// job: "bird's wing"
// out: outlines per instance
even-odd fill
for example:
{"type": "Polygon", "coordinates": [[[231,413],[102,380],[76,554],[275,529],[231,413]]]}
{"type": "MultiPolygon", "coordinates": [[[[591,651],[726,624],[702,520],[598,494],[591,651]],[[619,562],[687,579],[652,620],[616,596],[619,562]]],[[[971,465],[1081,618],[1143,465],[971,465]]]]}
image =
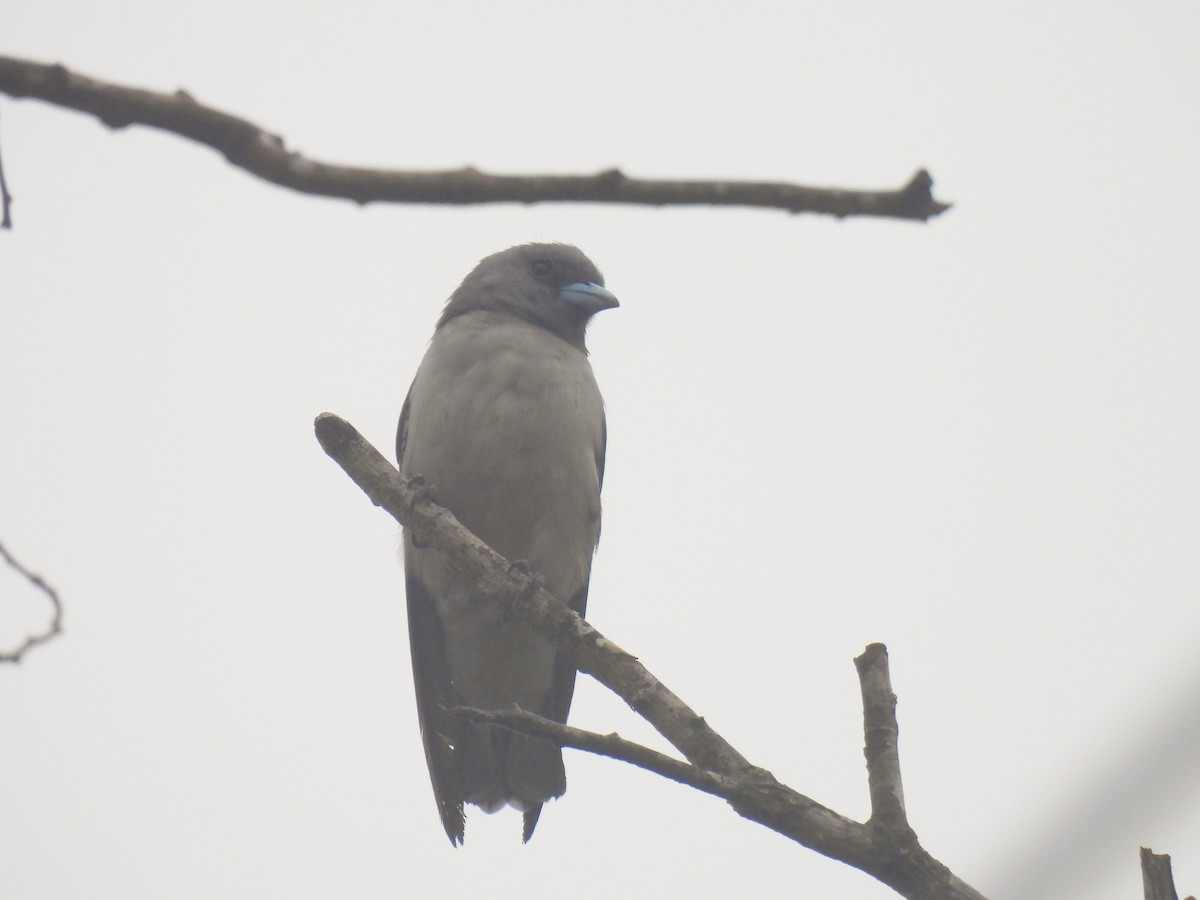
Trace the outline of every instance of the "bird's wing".
{"type": "MultiPolygon", "coordinates": [[[[561,651],[556,655],[551,691],[544,708],[537,713],[544,717],[565,724],[567,719],[572,700],[577,670],[575,665],[561,651]]],[[[523,812],[523,842],[528,842],[532,836],[542,809],[542,803],[523,812]]],[[[568,603],[569,607],[583,618],[586,610],[588,587],[586,582],[568,603]]]]}
{"type": "MultiPolygon", "coordinates": [[[[544,709],[538,711],[541,716],[566,724],[572,700],[577,671],[576,666],[560,651],[556,657],[551,690],[544,709]]],[[[603,485],[607,434],[605,416],[601,414],[601,440],[595,457],[596,461],[599,487],[603,485]]],[[[585,582],[575,595],[567,601],[567,605],[582,618],[586,616],[589,582],[585,582]]],[[[542,804],[525,811],[523,818],[523,842],[529,842],[541,814],[542,804]]]]}
{"type": "Polygon", "coordinates": [[[465,724],[447,713],[447,708],[459,705],[453,691],[444,643],[444,634],[435,610],[434,601],[418,577],[410,574],[406,579],[408,624],[419,724],[432,785],[443,826],[453,845],[463,843],[465,822],[462,794],[454,764],[453,748],[462,744],[465,724]]]}
{"type": "Polygon", "coordinates": [[[607,435],[606,417],[602,410],[601,415],[601,440],[595,457],[596,461],[598,476],[598,485],[602,489],[604,478],[607,435]]]}
{"type": "MultiPolygon", "coordinates": [[[[464,723],[446,714],[446,708],[458,704],[453,691],[444,643],[445,639],[433,599],[415,573],[406,576],[407,615],[419,725],[434,793],[444,828],[453,845],[463,843],[465,823],[462,795],[453,763],[453,747],[461,744],[464,723]]],[[[396,442],[398,464],[403,466],[412,393],[411,389],[405,401],[398,424],[396,442]]]]}
{"type": "Polygon", "coordinates": [[[396,440],[396,460],[399,467],[403,468],[404,454],[407,441],[408,423],[410,411],[412,395],[412,387],[406,396],[398,422],[396,440]]]}

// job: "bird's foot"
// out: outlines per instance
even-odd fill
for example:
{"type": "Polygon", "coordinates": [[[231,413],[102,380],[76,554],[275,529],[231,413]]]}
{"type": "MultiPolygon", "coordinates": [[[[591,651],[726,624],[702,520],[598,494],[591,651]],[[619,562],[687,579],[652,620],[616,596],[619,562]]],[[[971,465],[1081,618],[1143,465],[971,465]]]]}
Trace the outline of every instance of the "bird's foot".
{"type": "MultiPolygon", "coordinates": [[[[427,502],[432,505],[440,506],[437,498],[436,487],[431,484],[427,484],[424,476],[417,474],[408,479],[408,487],[415,492],[417,502],[427,502]]],[[[412,541],[414,548],[423,549],[429,545],[413,537],[412,541]]]]}
{"type": "Polygon", "coordinates": [[[408,487],[415,492],[417,500],[422,501],[427,501],[434,504],[438,504],[436,485],[428,484],[423,475],[417,474],[408,479],[408,487]]]}
{"type": "Polygon", "coordinates": [[[545,580],[540,574],[533,570],[527,560],[518,560],[510,564],[509,571],[523,576],[527,580],[519,592],[507,606],[505,610],[505,618],[508,619],[513,617],[517,603],[534,595],[545,586],[545,580]]]}

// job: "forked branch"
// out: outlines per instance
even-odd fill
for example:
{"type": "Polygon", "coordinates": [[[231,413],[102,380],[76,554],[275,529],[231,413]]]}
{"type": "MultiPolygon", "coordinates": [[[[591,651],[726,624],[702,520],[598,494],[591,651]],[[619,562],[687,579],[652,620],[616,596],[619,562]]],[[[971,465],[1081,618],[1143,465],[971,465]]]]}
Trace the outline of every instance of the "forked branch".
{"type": "Polygon", "coordinates": [[[459,714],[480,721],[485,720],[630,762],[726,799],[737,812],[825,855],[847,863],[877,878],[905,897],[945,900],[979,900],[982,896],[924,850],[905,819],[895,746],[896,724],[884,645],[870,645],[858,661],[866,709],[867,757],[873,812],[867,823],[855,822],[778,782],[770,772],[749,762],[684,702],[656,679],[636,658],[625,652],[539,586],[538,580],[501,557],[463,527],[448,510],[437,506],[418,485],[411,484],[347,422],[325,413],[316,419],[316,434],[323,448],[371,499],[409,529],[421,544],[435,547],[462,573],[476,579],[480,600],[504,604],[511,613],[554,641],[579,667],[615,692],[664,736],[686,758],[686,763],[613,736],[598,735],[550,722],[517,710],[487,711],[460,709],[459,714]]]}

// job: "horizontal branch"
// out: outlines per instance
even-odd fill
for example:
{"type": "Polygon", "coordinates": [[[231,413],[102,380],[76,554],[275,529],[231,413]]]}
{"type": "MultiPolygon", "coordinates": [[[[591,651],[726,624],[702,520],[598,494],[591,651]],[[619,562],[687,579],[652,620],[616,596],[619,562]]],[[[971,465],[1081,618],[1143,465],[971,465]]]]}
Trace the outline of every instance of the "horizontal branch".
{"type": "MultiPolygon", "coordinates": [[[[554,641],[579,669],[613,690],[687,758],[696,773],[680,768],[683,764],[644,748],[634,753],[645,767],[659,766],[669,776],[726,798],[738,813],[825,855],[857,867],[907,897],[928,900],[980,900],[982,896],[924,850],[906,822],[858,823],[829,809],[777,781],[769,771],[753,765],[637,661],[543,589],[539,578],[506,560],[462,526],[450,511],[438,506],[416,480],[406,479],[347,422],[327,412],[316,419],[315,428],[320,445],[373,501],[411,531],[416,542],[439,550],[456,570],[474,580],[480,601],[499,603],[509,613],[554,641]]],[[[887,657],[881,645],[871,645],[859,670],[868,707],[883,712],[872,719],[887,729],[887,701],[876,696],[878,686],[888,684],[887,657]]],[[[596,736],[612,755],[629,750],[628,743],[596,736]]],[[[548,727],[515,717],[505,725],[516,730],[548,727]]],[[[543,733],[555,740],[580,734],[553,728],[543,733]]],[[[903,815],[902,807],[890,816],[903,815]]]]}
{"type": "Polygon", "coordinates": [[[575,748],[634,765],[677,782],[725,799],[731,799],[738,793],[738,783],[733,779],[674,758],[660,752],[628,740],[615,733],[604,735],[554,721],[516,707],[492,711],[468,707],[450,708],[449,713],[472,723],[496,725],[523,734],[547,740],[561,747],[575,748]]]}
{"type": "Polygon", "coordinates": [[[104,82],[69,71],[66,67],[0,56],[0,91],[16,98],[32,98],[93,115],[113,129],[142,125],[167,131],[206,145],[222,153],[229,162],[269,182],[307,194],[347,199],[362,204],[374,202],[449,204],[583,202],[653,205],[701,205],[754,207],[826,214],[837,217],[868,216],[926,221],[951,207],[932,198],[932,177],[923,170],[917,171],[906,185],[896,190],[868,191],[810,187],[781,182],[634,179],[613,168],[593,175],[491,175],[470,167],[440,171],[381,170],[337,165],[311,160],[287,148],[282,138],[251,122],[199,103],[187,92],[161,93],[104,82]]]}

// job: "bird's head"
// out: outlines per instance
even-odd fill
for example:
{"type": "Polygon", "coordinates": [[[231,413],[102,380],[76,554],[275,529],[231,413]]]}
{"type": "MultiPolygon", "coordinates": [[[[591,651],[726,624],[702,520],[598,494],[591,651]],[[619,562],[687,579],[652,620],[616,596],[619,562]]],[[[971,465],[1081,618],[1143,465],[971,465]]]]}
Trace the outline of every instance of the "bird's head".
{"type": "Polygon", "coordinates": [[[593,263],[577,248],[564,244],[527,244],[510,248],[483,259],[465,279],[451,297],[439,322],[439,327],[458,315],[477,310],[501,312],[513,315],[543,327],[582,349],[588,320],[597,312],[618,306],[617,298],[604,287],[603,277],[593,263]]]}

